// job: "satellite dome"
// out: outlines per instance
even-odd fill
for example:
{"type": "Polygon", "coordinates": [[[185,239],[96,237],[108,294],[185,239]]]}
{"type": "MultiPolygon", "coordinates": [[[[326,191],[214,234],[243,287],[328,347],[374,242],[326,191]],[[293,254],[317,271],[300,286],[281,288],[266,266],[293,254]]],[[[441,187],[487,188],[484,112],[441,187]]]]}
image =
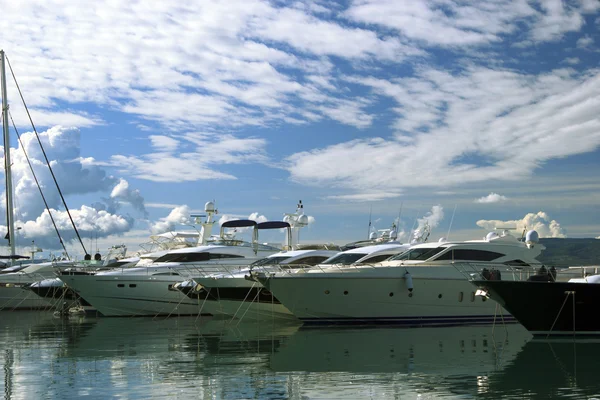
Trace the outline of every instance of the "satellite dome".
{"type": "Polygon", "coordinates": [[[394,229],[392,229],[389,234],[390,239],[393,240],[397,239],[398,235],[396,230],[394,229]]]}
{"type": "Polygon", "coordinates": [[[300,225],[308,225],[309,221],[308,216],[307,216],[303,214],[299,216],[298,221],[300,225]]]}
{"type": "Polygon", "coordinates": [[[291,217],[289,215],[285,215],[283,218],[283,222],[285,222],[290,223],[291,221],[291,217]]]}
{"type": "Polygon", "coordinates": [[[499,235],[495,232],[491,231],[493,232],[490,232],[486,235],[485,240],[489,241],[499,237],[499,235]]]}
{"type": "Polygon", "coordinates": [[[536,230],[531,230],[526,233],[526,243],[539,243],[539,235],[536,230]]]}
{"type": "Polygon", "coordinates": [[[215,210],[215,206],[213,202],[210,201],[205,203],[205,212],[214,212],[215,210]]]}
{"type": "Polygon", "coordinates": [[[375,232],[371,232],[369,236],[369,239],[373,240],[377,238],[377,233],[375,232]]]}
{"type": "Polygon", "coordinates": [[[438,242],[441,243],[443,243],[447,241],[447,238],[443,237],[441,237],[438,242]]]}

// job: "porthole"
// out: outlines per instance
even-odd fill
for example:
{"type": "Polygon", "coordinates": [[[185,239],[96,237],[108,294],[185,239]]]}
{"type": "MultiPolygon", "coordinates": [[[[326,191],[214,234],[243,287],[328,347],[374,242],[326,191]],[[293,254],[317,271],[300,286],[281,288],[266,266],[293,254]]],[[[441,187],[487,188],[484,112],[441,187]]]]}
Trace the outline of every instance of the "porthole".
{"type": "Polygon", "coordinates": [[[462,293],[464,292],[459,292],[458,301],[461,302],[463,301],[464,294],[462,293]]]}
{"type": "Polygon", "coordinates": [[[126,286],[123,284],[117,284],[117,287],[122,288],[126,286]]]}
{"type": "Polygon", "coordinates": [[[483,302],[487,301],[487,297],[483,296],[482,297],[482,302],[483,302]]]}
{"type": "Polygon", "coordinates": [[[438,299],[441,299],[442,298],[442,294],[438,294],[438,299]]]}
{"type": "Polygon", "coordinates": [[[344,295],[348,295],[349,292],[346,290],[345,292],[344,290],[344,295]]]}
{"type": "Polygon", "coordinates": [[[471,302],[474,302],[475,300],[475,292],[472,292],[471,295],[471,302]]]}
{"type": "Polygon", "coordinates": [[[325,290],[324,292],[326,295],[330,294],[330,291],[329,290],[325,290]]]}
{"type": "Polygon", "coordinates": [[[413,297],[413,293],[409,293],[408,296],[409,297],[413,297]]]}
{"type": "Polygon", "coordinates": [[[392,293],[391,291],[389,294],[389,297],[393,297],[394,295],[393,291],[392,293]]]}
{"type": "Polygon", "coordinates": [[[129,284],[130,289],[131,288],[133,288],[137,287],[137,284],[129,284]]]}

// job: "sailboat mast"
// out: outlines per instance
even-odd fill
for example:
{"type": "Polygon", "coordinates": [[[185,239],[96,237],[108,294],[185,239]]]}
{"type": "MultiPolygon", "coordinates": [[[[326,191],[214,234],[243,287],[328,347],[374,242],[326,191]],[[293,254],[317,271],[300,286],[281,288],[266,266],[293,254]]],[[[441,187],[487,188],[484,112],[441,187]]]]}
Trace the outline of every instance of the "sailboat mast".
{"type": "Polygon", "coordinates": [[[8,106],[5,63],[5,54],[3,50],[0,50],[0,68],[2,99],[2,115],[3,127],[4,149],[5,172],[6,190],[7,227],[8,231],[8,236],[10,247],[10,255],[15,256],[14,218],[12,181],[10,151],[9,131],[8,118],[8,106]]]}

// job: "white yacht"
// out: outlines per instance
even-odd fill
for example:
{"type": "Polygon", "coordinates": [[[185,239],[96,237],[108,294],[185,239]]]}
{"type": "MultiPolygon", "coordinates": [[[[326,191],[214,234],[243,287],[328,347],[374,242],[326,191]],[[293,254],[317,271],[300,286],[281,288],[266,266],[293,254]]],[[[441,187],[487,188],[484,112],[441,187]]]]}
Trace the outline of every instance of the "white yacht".
{"type": "Polygon", "coordinates": [[[123,246],[114,246],[109,252],[105,259],[101,261],[100,254],[96,254],[95,260],[74,261],[70,260],[58,260],[33,263],[10,267],[0,271],[0,309],[8,309],[13,310],[49,308],[54,302],[52,299],[41,296],[29,290],[29,287],[36,282],[43,281],[50,279],[55,279],[57,273],[63,270],[71,269],[76,267],[82,270],[92,270],[108,264],[124,254],[127,249],[123,246]]]}
{"type": "Polygon", "coordinates": [[[408,249],[409,245],[396,243],[388,243],[362,247],[341,252],[328,250],[296,250],[278,253],[256,262],[247,268],[234,274],[221,274],[196,277],[179,285],[178,288],[191,297],[203,299],[202,304],[203,309],[215,315],[223,314],[245,320],[280,319],[291,320],[296,318],[272,293],[267,290],[258,282],[247,279],[251,273],[275,274],[279,272],[287,274],[299,272],[316,265],[323,267],[328,266],[344,267],[351,264],[376,263],[389,258],[408,249]]]}
{"type": "MultiPolygon", "coordinates": [[[[199,246],[167,251],[148,265],[102,272],[91,275],[81,275],[65,273],[60,276],[61,280],[105,316],[144,316],[167,315],[197,315],[200,311],[199,300],[189,298],[172,286],[200,270],[210,273],[221,273],[244,268],[253,262],[282,250],[275,247],[258,243],[258,224],[251,220],[234,220],[223,223],[221,227],[220,240],[207,243],[210,237],[216,211],[212,202],[208,202],[205,207],[206,221],[202,223],[202,227],[199,237],[199,246]],[[253,238],[251,243],[239,240],[226,235],[225,229],[252,229],[253,238]]],[[[287,236],[289,241],[293,230],[287,236]]]]}
{"type": "Polygon", "coordinates": [[[335,250],[292,250],[273,254],[263,259],[257,261],[245,268],[228,273],[210,274],[204,274],[177,284],[175,287],[191,298],[200,300],[200,312],[215,315],[223,315],[248,320],[268,318],[297,320],[292,313],[286,308],[268,291],[258,282],[250,281],[246,278],[253,270],[268,271],[283,269],[288,270],[297,270],[303,268],[308,268],[320,263],[339,252],[335,250]]]}
{"type": "MultiPolygon", "coordinates": [[[[499,235],[492,231],[482,240],[455,242],[442,241],[415,245],[408,251],[376,265],[321,266],[299,273],[254,273],[253,278],[259,280],[280,302],[305,323],[353,323],[357,324],[374,323],[391,323],[412,326],[488,323],[501,316],[496,303],[475,296],[475,289],[455,265],[459,263],[477,263],[480,269],[488,268],[498,279],[504,270],[502,266],[519,266],[540,265],[536,258],[545,247],[537,243],[537,233],[530,231],[526,242],[520,241],[506,231],[499,235]]],[[[504,311],[503,318],[509,318],[508,312],[504,311]]]]}

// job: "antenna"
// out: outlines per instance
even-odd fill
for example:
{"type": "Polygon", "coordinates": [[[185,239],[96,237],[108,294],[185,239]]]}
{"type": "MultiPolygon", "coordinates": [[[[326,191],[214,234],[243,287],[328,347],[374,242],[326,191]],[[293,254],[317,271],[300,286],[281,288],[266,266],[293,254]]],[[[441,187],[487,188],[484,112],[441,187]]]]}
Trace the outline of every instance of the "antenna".
{"type": "Polygon", "coordinates": [[[449,240],[450,231],[453,223],[453,221],[457,207],[457,204],[455,204],[455,205],[450,222],[448,230],[446,237],[447,240],[449,240]]]}
{"type": "Polygon", "coordinates": [[[420,206],[417,212],[417,216],[416,214],[415,220],[411,229],[411,232],[415,230],[415,226],[417,223],[418,218],[420,213],[420,206]]]}
{"type": "Polygon", "coordinates": [[[372,204],[370,207],[369,221],[368,226],[368,230],[367,239],[370,239],[371,230],[372,222],[372,204]]]}

